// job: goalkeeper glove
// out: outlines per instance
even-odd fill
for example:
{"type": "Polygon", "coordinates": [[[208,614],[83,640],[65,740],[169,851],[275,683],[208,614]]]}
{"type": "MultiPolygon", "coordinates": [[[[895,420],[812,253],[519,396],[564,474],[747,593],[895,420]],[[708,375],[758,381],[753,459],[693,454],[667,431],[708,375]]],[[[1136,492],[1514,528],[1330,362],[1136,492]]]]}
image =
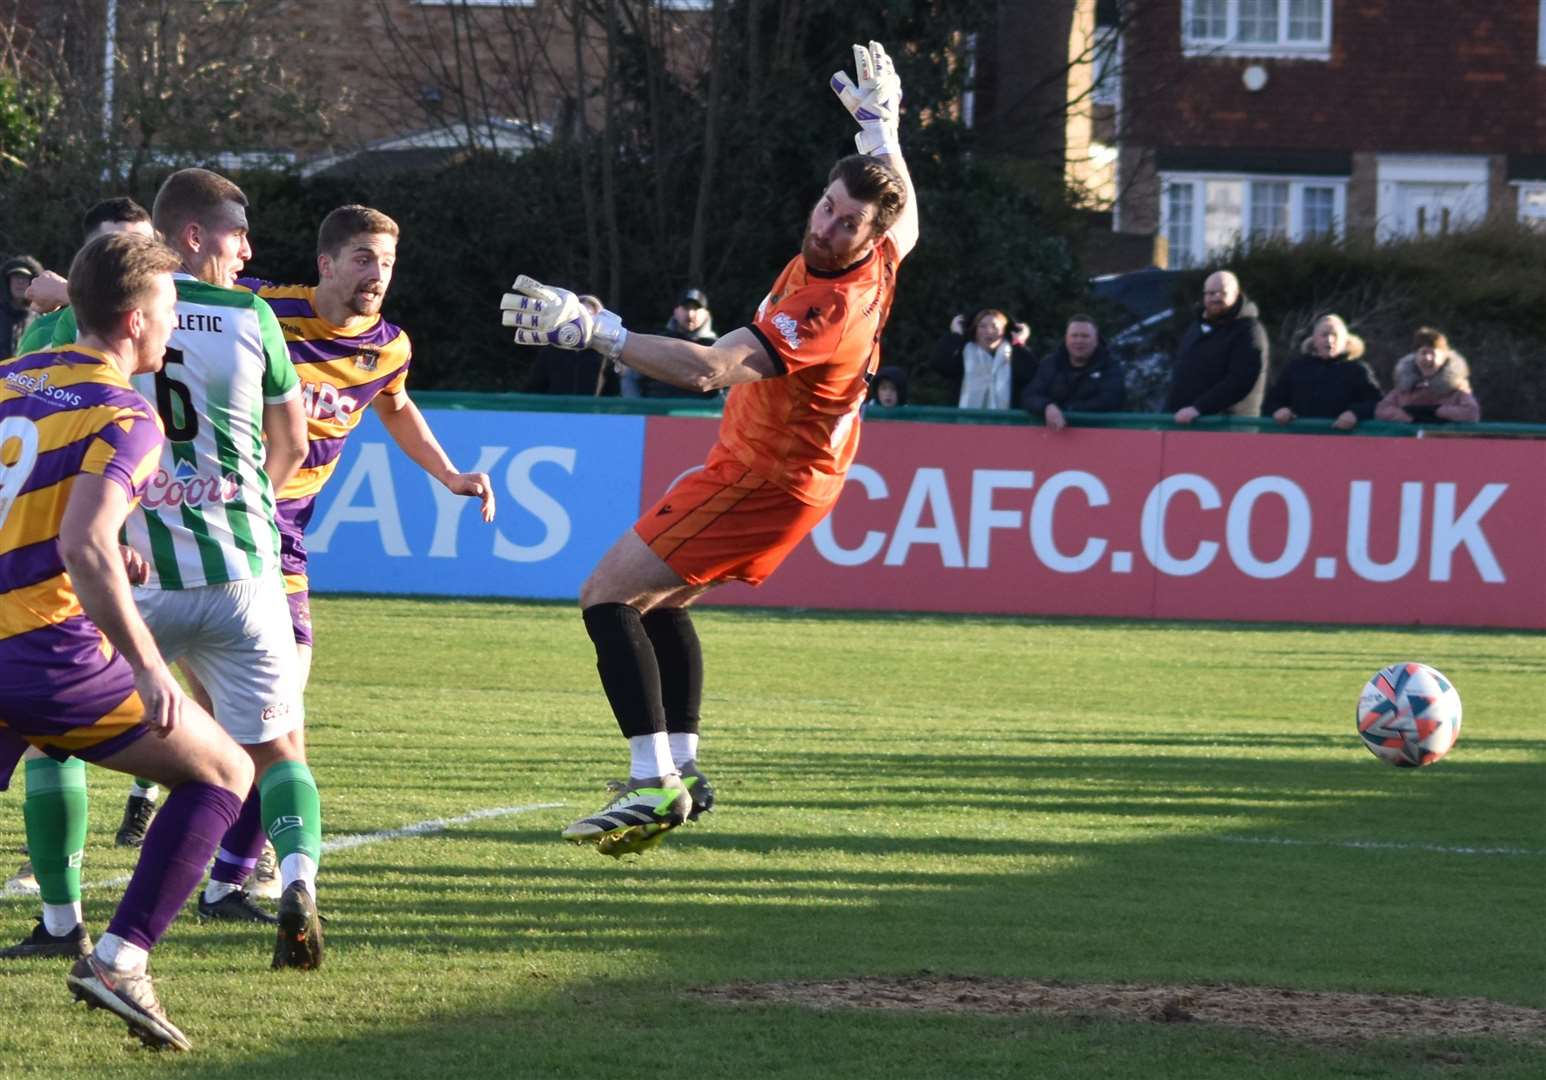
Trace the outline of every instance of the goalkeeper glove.
{"type": "Polygon", "coordinates": [[[515,328],[514,341],[523,345],[550,345],[569,350],[591,349],[610,359],[617,359],[629,335],[617,315],[604,309],[593,313],[571,291],[543,284],[523,274],[512,285],[513,292],[504,294],[501,304],[503,326],[515,328]]]}
{"type": "Polygon", "coordinates": [[[899,114],[903,90],[892,61],[880,43],[871,41],[868,47],[854,44],[857,83],[841,70],[833,74],[829,84],[860,127],[854,141],[860,153],[871,155],[892,155],[899,152],[899,114]]]}

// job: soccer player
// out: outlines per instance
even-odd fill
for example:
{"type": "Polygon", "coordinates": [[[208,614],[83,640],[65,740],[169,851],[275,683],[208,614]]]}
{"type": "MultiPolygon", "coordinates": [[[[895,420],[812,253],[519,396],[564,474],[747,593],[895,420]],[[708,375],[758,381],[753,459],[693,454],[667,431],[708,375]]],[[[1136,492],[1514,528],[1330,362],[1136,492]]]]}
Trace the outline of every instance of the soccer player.
{"type": "Polygon", "coordinates": [[[563,829],[563,837],[613,855],[646,849],[672,828],[712,808],[713,790],[696,763],[703,659],[688,607],[707,588],[729,580],[760,583],[834,506],[857,448],[860,412],[880,358],[879,340],[893,300],[897,266],[917,242],[918,219],[912,187],[898,144],[900,83],[882,46],[855,46],[858,82],[838,72],[831,85],[857,122],[859,154],[837,161],[807,223],[801,250],[781,271],[750,325],[734,330],[709,347],[673,338],[630,334],[612,312],[591,313],[570,293],[522,277],[501,304],[518,343],[595,350],[651,377],[694,391],[730,387],[718,436],[704,468],[679,480],[603,557],[580,590],[584,623],[595,647],[603,688],[630,747],[630,777],[607,806],[563,829]]]}
{"type": "MultiPolygon", "coordinates": [[[[34,319],[18,343],[17,356],[50,346],[56,324],[62,316],[68,301],[66,280],[49,270],[35,278],[26,296],[43,314],[34,319]]],[[[115,197],[97,202],[82,218],[83,244],[88,243],[97,236],[120,232],[131,232],[149,237],[154,235],[150,214],[131,197],[115,197]]]]}
{"type": "MultiPolygon", "coordinates": [[[[165,180],[152,207],[153,223],[179,257],[177,320],[163,371],[135,379],[135,387],[157,406],[169,440],[139,513],[127,521],[127,541],[146,562],[146,583],[134,596],[164,655],[184,662],[213,703],[215,718],[254,759],[258,780],[232,829],[222,838],[216,864],[199,904],[201,915],[278,924],[274,967],[314,968],[322,960],[322,941],[315,900],[315,877],[321,851],[320,799],[305,757],[300,676],[278,564],[279,544],[272,492],[298,469],[307,451],[299,382],[271,308],[250,291],[232,287],[250,254],[245,196],[233,182],[205,169],[183,169],[165,180]],[[283,885],[277,920],[255,905],[240,887],[262,848],[265,830],[278,852],[283,885]]],[[[69,341],[75,326],[67,313],[56,328],[55,341],[69,341]]]]}
{"type": "MultiPolygon", "coordinates": [[[[56,325],[65,312],[68,301],[66,280],[46,271],[29,288],[27,297],[42,309],[60,305],[34,319],[17,345],[18,356],[50,345],[56,325]]],[[[97,202],[82,218],[84,244],[101,235],[124,232],[151,237],[154,233],[149,212],[130,197],[115,197],[97,202]]],[[[138,847],[142,843],[160,793],[158,785],[146,778],[135,777],[114,842],[120,846],[138,847]]],[[[35,800],[37,813],[46,813],[55,803],[51,800],[35,800]]],[[[35,824],[28,820],[29,833],[35,828],[46,830],[61,827],[52,822],[35,824]]],[[[33,761],[44,755],[30,749],[26,758],[33,761]]],[[[11,957],[12,949],[0,950],[0,958],[11,957]]],[[[32,874],[29,867],[18,873],[19,879],[32,874]]]]}
{"type": "Polygon", "coordinates": [[[118,545],[119,530],[155,472],[162,447],[161,425],[128,376],[159,370],[175,320],[177,255],[149,237],[102,236],[87,244],[72,262],[69,294],[79,331],[78,344],[0,362],[0,786],[11,774],[23,739],[59,760],[88,760],[167,785],[172,791],[146,837],[137,867],[107,931],[92,949],[75,906],[70,928],[79,957],[66,978],[74,996],[115,1012],[148,1044],[190,1049],[189,1040],[166,1017],[146,970],[147,956],[195,887],[220,836],[236,819],[253,778],[253,763],[199,706],[185,697],[136,609],[118,545]]]}
{"type": "Polygon", "coordinates": [[[479,499],[484,522],[495,519],[494,486],[485,472],[458,472],[407,393],[406,384],[412,352],[407,332],[382,318],[380,309],[395,270],[399,226],[388,214],[360,205],[345,205],[328,213],[318,233],[318,282],[315,286],[274,284],[244,277],[241,282],[269,302],[283,327],[289,353],[302,382],[309,446],[303,466],[279,490],[277,507],[282,569],[304,686],[309,674],[313,643],[304,531],[312,516],[317,496],[334,472],[345,441],[370,405],[400,449],[451,493],[479,499]]]}

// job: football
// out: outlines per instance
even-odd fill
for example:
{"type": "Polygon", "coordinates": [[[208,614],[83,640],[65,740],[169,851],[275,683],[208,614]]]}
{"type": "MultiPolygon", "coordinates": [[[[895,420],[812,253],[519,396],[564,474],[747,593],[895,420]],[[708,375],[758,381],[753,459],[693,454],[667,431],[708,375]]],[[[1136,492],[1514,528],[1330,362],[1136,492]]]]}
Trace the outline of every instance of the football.
{"type": "Polygon", "coordinates": [[[1357,729],[1366,747],[1379,758],[1399,767],[1419,767],[1433,764],[1448,753],[1457,739],[1461,728],[1462,710],[1459,694],[1452,683],[1436,669],[1421,663],[1408,662],[1391,665],[1376,673],[1365,686],[1359,700],[1356,717],[1357,729]]]}

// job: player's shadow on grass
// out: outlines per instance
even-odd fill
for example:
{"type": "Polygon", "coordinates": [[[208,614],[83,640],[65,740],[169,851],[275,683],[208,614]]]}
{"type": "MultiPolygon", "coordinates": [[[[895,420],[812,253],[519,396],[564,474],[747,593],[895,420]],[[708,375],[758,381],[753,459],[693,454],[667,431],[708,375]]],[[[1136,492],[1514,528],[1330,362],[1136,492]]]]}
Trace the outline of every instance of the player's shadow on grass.
{"type": "MultiPolygon", "coordinates": [[[[472,849],[494,844],[509,852],[509,866],[417,865],[384,890],[378,903],[356,904],[360,925],[382,941],[414,941],[455,952],[512,947],[589,951],[586,935],[619,919],[639,947],[673,954],[687,940],[757,956],[774,932],[799,940],[871,938],[878,955],[887,955],[886,934],[930,937],[968,912],[976,912],[963,932],[1023,939],[1052,915],[1087,934],[1091,912],[1114,908],[1140,926],[1123,934],[1145,937],[1199,919],[1218,920],[1220,897],[1266,888],[1244,911],[1232,904],[1222,923],[1267,923],[1273,934],[1323,936],[1296,907],[1294,918],[1282,919],[1269,867],[1288,863],[1293,890],[1328,889],[1345,904],[1364,890],[1369,866],[1377,878],[1441,859],[1435,874],[1406,884],[1420,891],[1466,867],[1515,877],[1523,866],[1539,871],[1541,850],[1499,858],[1465,853],[1477,845],[1518,845],[1520,837],[1482,836],[1451,815],[1452,832],[1420,825],[1405,840],[1453,845],[1450,854],[1415,849],[1378,852],[1335,846],[1369,837],[1371,822],[1432,822],[1434,790],[1412,774],[1358,765],[1319,768],[1322,793],[1304,793],[1302,765],[1289,761],[1234,762],[1244,806],[1219,799],[1211,759],[1167,759],[1145,786],[1200,785],[1203,790],[1175,791],[1162,802],[1122,794],[1025,810],[1022,835],[960,836],[972,813],[1004,814],[1002,791],[960,796],[956,819],[935,821],[932,831],[871,822],[855,832],[753,832],[758,814],[730,812],[677,832],[653,855],[615,862],[557,844],[550,829],[480,824],[451,834],[472,849]],[[455,922],[468,919],[518,936],[510,942],[458,935],[455,922]],[[1347,868],[1346,878],[1320,879],[1301,870],[1324,862],[1347,868]],[[1153,816],[1155,837],[1133,834],[1129,818],[1153,816]],[[722,918],[742,903],[755,907],[756,922],[722,918]],[[1060,813],[1078,813],[1086,823],[1058,826],[1060,813]],[[1251,798],[1279,801],[1252,817],[1251,798]],[[1348,813],[1362,800],[1372,800],[1367,816],[1348,813]],[[1285,848],[1245,847],[1252,836],[1285,848]],[[1246,872],[1246,882],[1227,881],[1231,868],[1246,872]],[[406,906],[416,917],[406,926],[400,916],[406,906]],[[1037,836],[1039,822],[1056,838],[1037,836]],[[791,857],[812,869],[791,869],[791,857]]],[[[1479,806],[1489,791],[1518,790],[1539,772],[1528,764],[1446,762],[1445,798],[1479,806]]],[[[332,869],[341,889],[351,892],[394,874],[393,865],[355,858],[332,869]]],[[[856,792],[833,807],[860,815],[877,807],[874,792],[856,792]]],[[[754,782],[738,806],[755,811],[754,782]]],[[[907,804],[886,799],[887,811],[907,804]]]]}
{"type": "Polygon", "coordinates": [[[276,1037],[225,1045],[220,1031],[191,1030],[196,1052],[172,1061],[144,1058],[126,1045],[121,1058],[130,1068],[165,1070],[196,1080],[251,1080],[252,1076],[389,1080],[455,1077],[459,1080],[586,1080],[651,1072],[626,1064],[634,1058],[665,1062],[669,1071],[709,1077],[754,1077],[772,1080],[895,1080],[944,1080],[1094,1075],[1069,1063],[1099,1062],[1101,1076],[1136,1077],[1155,1075],[1156,1062],[1168,1063],[1193,1080],[1234,1080],[1243,1075],[1275,1077],[1395,1075],[1401,1067],[1424,1061],[1421,1048],[1299,1046],[1229,1029],[1139,1022],[1092,1014],[1057,1017],[885,1009],[812,1009],[786,1005],[727,1006],[687,996],[688,978],[642,987],[636,980],[599,977],[555,984],[539,972],[503,970],[464,1006],[444,1004],[432,1011],[379,993],[380,1011],[340,1033],[312,1021],[276,1037]],[[400,1019],[405,1004],[415,1019],[400,1019]]]}
{"type": "MultiPolygon", "coordinates": [[[[1539,764],[1452,759],[1424,772],[1390,770],[1370,761],[1214,758],[1191,754],[1149,760],[1136,772],[1132,760],[1080,754],[1045,774],[1111,787],[1111,803],[1081,807],[1082,822],[1064,822],[1059,806],[1005,811],[1028,762],[971,754],[972,784],[962,787],[957,755],[891,755],[879,781],[872,756],[784,754],[724,773],[725,807],[705,822],[679,831],[655,855],[616,863],[557,841],[551,824],[479,822],[438,835],[432,859],[393,860],[390,848],[343,851],[324,868],[324,893],[349,898],[329,925],[330,966],[298,986],[326,986],[328,995],[373,995],[377,967],[389,957],[411,972],[480,973],[485,1002],[417,1023],[393,1024],[389,1007],[364,1035],[299,1028],[300,1035],[229,1062],[188,1059],[178,1073],[224,1080],[253,1075],[490,1076],[612,1076],[621,1039],[635,1057],[694,1042],[702,1024],[725,1028],[739,1041],[707,1065],[707,1075],[728,1073],[735,1063],[791,1061],[784,1043],[798,1032],[800,1055],[783,1075],[926,1076],[939,1063],[962,1075],[991,1075],[950,1060],[1013,1031],[1030,1043],[1071,1039],[1082,1029],[1071,1021],[987,1020],[870,1014],[812,1022],[790,1010],[727,1011],[665,1006],[692,985],[920,971],[1016,975],[1060,981],[1231,982],[1410,990],[1454,996],[1489,992],[1539,999],[1536,922],[1543,857],[1464,855],[1460,845],[1518,840],[1478,835],[1488,809],[1539,787],[1539,764]],[[771,828],[773,809],[791,810],[786,778],[800,768],[870,784],[834,800],[840,815],[790,819],[797,834],[771,828]],[[1282,802],[1249,819],[1220,807],[1220,787],[1282,802]],[[1453,842],[1456,851],[1341,849],[1338,840],[1453,842]],[[891,813],[912,777],[923,814],[947,795],[934,817],[891,813]],[[511,984],[529,969],[560,989],[535,993],[511,984]],[[1422,941],[1409,935],[1439,912],[1446,934],[1422,941]],[[1153,832],[1137,830],[1123,805],[1154,813],[1153,832]],[[866,815],[876,791],[888,797],[885,816],[866,815]],[[594,1015],[623,1016],[594,1039],[594,1015]],[[1126,804],[1120,781],[1146,789],[1126,804]],[[547,1033],[568,1027],[576,1034],[568,1043],[547,1033]]],[[[1240,1036],[1218,1060],[1205,1053],[1188,1075],[1245,1076],[1254,1055],[1270,1054],[1269,1076],[1285,1055],[1307,1054],[1297,1075],[1349,1075],[1370,1051],[1303,1051],[1240,1036]]],[[[1208,1033],[1144,1028],[1140,1035],[1095,1039],[1105,1067],[1125,1053],[1134,1058],[1112,1075],[1150,1076],[1142,1056],[1162,1046],[1183,1058],[1208,1033]]],[[[271,940],[261,928],[212,927],[168,943],[167,970],[180,966],[179,948],[248,958],[271,940]]]]}

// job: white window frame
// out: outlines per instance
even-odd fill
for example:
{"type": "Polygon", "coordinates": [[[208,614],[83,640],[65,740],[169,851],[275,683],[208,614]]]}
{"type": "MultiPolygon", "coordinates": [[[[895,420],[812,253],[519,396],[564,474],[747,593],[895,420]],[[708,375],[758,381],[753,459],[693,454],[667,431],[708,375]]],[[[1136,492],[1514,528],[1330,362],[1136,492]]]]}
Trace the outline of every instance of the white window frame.
{"type": "MultiPolygon", "coordinates": [[[[1291,244],[1306,240],[1302,218],[1303,192],[1305,188],[1330,188],[1333,192],[1333,237],[1339,239],[1345,237],[1348,177],[1294,174],[1219,172],[1177,172],[1161,171],[1160,176],[1160,234],[1168,238],[1170,233],[1170,190],[1175,184],[1193,185],[1193,220],[1191,224],[1190,250],[1196,254],[1196,261],[1185,264],[1191,266],[1204,264],[1214,252],[1206,246],[1206,184],[1236,182],[1242,184],[1241,219],[1234,231],[1238,240],[1249,242],[1249,228],[1252,215],[1252,184],[1266,182],[1288,183],[1289,187],[1287,239],[1291,244]]],[[[1171,268],[1181,268],[1172,260],[1171,268]]]]}
{"type": "Polygon", "coordinates": [[[1093,45],[1091,104],[1120,108],[1124,44],[1122,35],[1117,27],[1097,27],[1093,45]],[[1102,75],[1109,75],[1103,87],[1102,75]]]}
{"type": "MultiPolygon", "coordinates": [[[[1320,0],[1323,11],[1321,40],[1311,42],[1288,41],[1289,0],[1279,0],[1278,18],[1279,28],[1278,41],[1273,43],[1242,42],[1238,40],[1240,20],[1240,0],[1226,0],[1226,35],[1222,38],[1195,38],[1188,35],[1195,0],[1183,0],[1181,7],[1181,39],[1183,55],[1187,57],[1219,56],[1299,59],[1329,61],[1331,55],[1333,0],[1320,0]]],[[[1546,50],[1546,37],[1542,37],[1542,48],[1546,50]]]]}
{"type": "Polygon", "coordinates": [[[1398,210],[1399,186],[1403,184],[1464,184],[1471,188],[1479,203],[1474,220],[1481,221],[1490,208],[1489,189],[1490,166],[1487,157],[1482,155],[1434,155],[1380,154],[1376,160],[1376,236],[1383,241],[1404,236],[1392,223],[1398,210]]]}
{"type": "Polygon", "coordinates": [[[1521,224],[1531,226],[1539,230],[1546,230],[1546,205],[1535,211],[1526,206],[1526,198],[1530,195],[1546,196],[1546,180],[1518,180],[1509,182],[1516,192],[1516,219],[1521,224]]]}

